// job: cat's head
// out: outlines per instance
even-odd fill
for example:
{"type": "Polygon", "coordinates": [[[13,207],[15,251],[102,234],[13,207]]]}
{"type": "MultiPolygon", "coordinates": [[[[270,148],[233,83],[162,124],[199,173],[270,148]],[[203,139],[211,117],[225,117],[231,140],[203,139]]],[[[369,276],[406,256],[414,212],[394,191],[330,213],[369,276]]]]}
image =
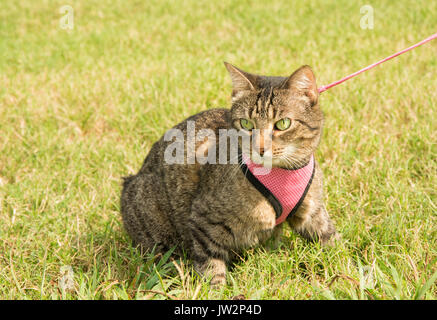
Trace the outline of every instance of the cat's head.
{"type": "Polygon", "coordinates": [[[248,147],[243,144],[243,153],[247,154],[256,163],[275,167],[292,168],[297,168],[307,163],[317,147],[321,136],[323,120],[323,115],[318,104],[319,95],[314,74],[309,66],[303,66],[297,70],[289,77],[277,77],[261,76],[245,72],[226,62],[225,63],[233,82],[231,117],[232,126],[249,137],[251,142],[248,147]]]}

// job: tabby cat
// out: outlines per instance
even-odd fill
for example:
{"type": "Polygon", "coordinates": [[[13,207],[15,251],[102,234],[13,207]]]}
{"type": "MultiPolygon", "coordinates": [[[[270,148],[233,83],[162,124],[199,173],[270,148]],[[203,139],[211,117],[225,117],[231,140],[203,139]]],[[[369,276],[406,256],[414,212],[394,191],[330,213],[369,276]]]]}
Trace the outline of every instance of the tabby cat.
{"type": "MultiPolygon", "coordinates": [[[[194,123],[196,132],[203,129],[210,129],[218,135],[221,129],[234,129],[251,138],[250,147],[245,149],[239,138],[238,162],[233,162],[228,151],[226,164],[196,161],[179,163],[168,163],[165,158],[166,150],[172,142],[163,137],[153,145],[139,172],[124,179],[121,201],[121,212],[124,226],[136,246],[140,246],[144,250],[166,251],[173,247],[185,250],[193,262],[195,269],[210,278],[212,284],[226,283],[226,265],[235,254],[246,248],[264,243],[267,239],[279,239],[283,223],[277,223],[279,213],[274,201],[275,196],[255,181],[241,155],[246,154],[246,160],[259,165],[281,170],[284,174],[308,166],[319,143],[322,131],[323,115],[318,103],[318,92],[314,74],[309,66],[303,66],[288,77],[272,77],[249,74],[225,62],[233,83],[231,109],[212,109],[198,113],[175,126],[187,138],[188,122],[194,123]]],[[[323,203],[322,171],[313,160],[312,176],[294,209],[283,217],[292,229],[307,239],[327,243],[339,237],[323,203]]],[[[195,141],[195,151],[204,150],[204,141],[195,141]]]]}

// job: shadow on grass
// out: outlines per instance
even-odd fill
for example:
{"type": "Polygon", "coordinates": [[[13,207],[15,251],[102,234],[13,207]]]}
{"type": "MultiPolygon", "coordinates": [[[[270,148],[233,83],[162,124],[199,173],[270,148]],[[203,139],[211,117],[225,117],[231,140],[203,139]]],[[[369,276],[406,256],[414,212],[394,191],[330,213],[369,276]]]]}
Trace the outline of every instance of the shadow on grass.
{"type": "Polygon", "coordinates": [[[75,272],[76,290],[77,296],[95,299],[135,299],[140,296],[147,296],[148,292],[160,292],[164,293],[174,284],[178,281],[178,271],[175,264],[180,258],[173,254],[174,248],[164,254],[142,253],[140,249],[132,246],[131,239],[119,228],[107,227],[103,232],[91,232],[78,239],[77,243],[82,245],[73,247],[74,252],[71,263],[75,272]]]}

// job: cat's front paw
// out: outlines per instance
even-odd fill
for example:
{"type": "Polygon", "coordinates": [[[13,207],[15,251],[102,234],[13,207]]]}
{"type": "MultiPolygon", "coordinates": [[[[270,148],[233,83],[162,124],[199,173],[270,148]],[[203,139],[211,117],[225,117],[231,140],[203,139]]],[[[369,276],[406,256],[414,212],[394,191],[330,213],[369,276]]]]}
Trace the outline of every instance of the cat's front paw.
{"type": "Polygon", "coordinates": [[[265,246],[268,249],[272,251],[273,251],[279,248],[282,235],[282,224],[279,225],[275,227],[271,237],[266,241],[265,246]]]}
{"type": "Polygon", "coordinates": [[[340,233],[336,232],[335,233],[331,235],[328,239],[323,239],[321,242],[322,245],[324,246],[331,247],[335,245],[342,240],[342,237],[340,233]]]}
{"type": "Polygon", "coordinates": [[[226,284],[226,277],[225,273],[219,273],[221,274],[217,274],[213,275],[212,279],[211,279],[210,283],[212,286],[219,287],[226,284]]]}
{"type": "MultiPolygon", "coordinates": [[[[201,274],[207,279],[211,279],[210,284],[214,286],[220,286],[226,284],[226,265],[225,261],[218,259],[213,259],[213,258],[202,264],[201,265],[197,264],[197,271],[201,274]]],[[[195,265],[196,268],[196,262],[195,265]]]]}

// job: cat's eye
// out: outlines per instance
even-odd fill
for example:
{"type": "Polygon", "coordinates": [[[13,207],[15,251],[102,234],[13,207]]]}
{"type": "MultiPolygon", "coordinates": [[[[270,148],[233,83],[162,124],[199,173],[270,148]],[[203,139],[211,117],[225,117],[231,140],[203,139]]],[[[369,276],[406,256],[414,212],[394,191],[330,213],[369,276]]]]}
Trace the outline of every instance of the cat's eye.
{"type": "Polygon", "coordinates": [[[291,124],[291,120],[288,118],[283,118],[275,123],[275,128],[282,131],[287,129],[289,128],[291,124]]]}
{"type": "Polygon", "coordinates": [[[255,127],[254,126],[252,122],[250,120],[242,118],[241,120],[240,118],[240,123],[243,129],[250,131],[251,130],[255,127]]]}

